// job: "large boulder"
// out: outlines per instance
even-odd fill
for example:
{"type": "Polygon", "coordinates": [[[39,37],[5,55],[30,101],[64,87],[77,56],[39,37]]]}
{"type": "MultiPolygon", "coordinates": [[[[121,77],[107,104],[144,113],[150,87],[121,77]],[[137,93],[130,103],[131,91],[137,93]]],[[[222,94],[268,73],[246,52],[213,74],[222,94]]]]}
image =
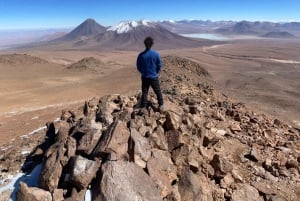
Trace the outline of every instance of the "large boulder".
{"type": "Polygon", "coordinates": [[[26,183],[20,182],[19,190],[17,194],[17,201],[52,201],[52,196],[50,192],[39,188],[33,187],[28,187],[26,183]]]}
{"type": "Polygon", "coordinates": [[[100,166],[100,161],[96,161],[90,160],[81,156],[74,156],[76,157],[72,158],[72,169],[70,177],[70,182],[79,189],[83,189],[88,187],[94,177],[96,177],[96,174],[100,166]]]}
{"type": "Polygon", "coordinates": [[[178,129],[181,124],[181,119],[180,115],[176,113],[171,111],[167,111],[166,114],[166,118],[165,125],[164,125],[166,129],[167,130],[171,130],[178,129]]]}
{"type": "Polygon", "coordinates": [[[224,178],[227,174],[228,173],[232,171],[233,167],[233,165],[225,158],[217,154],[215,155],[214,155],[213,159],[210,163],[214,169],[215,174],[214,177],[219,178],[224,178]]]}
{"type": "Polygon", "coordinates": [[[243,184],[239,186],[238,186],[236,190],[233,193],[231,199],[233,201],[263,201],[263,199],[264,198],[260,197],[258,190],[248,184],[243,184]]]}
{"type": "Polygon", "coordinates": [[[177,169],[175,165],[173,163],[171,159],[171,156],[169,152],[156,149],[152,149],[152,155],[148,162],[147,163],[147,169],[149,173],[149,175],[153,180],[154,182],[158,187],[160,191],[161,195],[161,197],[165,197],[172,194],[174,195],[176,192],[173,186],[172,187],[172,183],[176,183],[178,179],[177,176],[177,169]]]}
{"type": "Polygon", "coordinates": [[[109,155],[111,159],[116,160],[123,159],[127,159],[128,157],[127,151],[128,149],[128,142],[130,135],[130,133],[127,127],[125,122],[115,119],[113,123],[109,125],[109,126],[105,132],[104,131],[96,146],[92,153],[91,152],[92,157],[104,157],[108,155],[109,155]]]}
{"type": "Polygon", "coordinates": [[[100,129],[91,128],[91,129],[86,132],[82,137],[79,142],[78,145],[77,151],[79,151],[79,152],[87,155],[91,154],[100,138],[102,133],[100,129]]]}
{"type": "Polygon", "coordinates": [[[133,150],[134,162],[141,167],[144,168],[146,167],[146,163],[149,159],[151,155],[151,149],[149,139],[142,136],[135,128],[131,129],[131,139],[133,142],[133,146],[134,144],[133,150]]]}
{"type": "Polygon", "coordinates": [[[48,151],[49,152],[52,150],[54,150],[45,161],[44,166],[39,179],[39,186],[43,189],[53,192],[58,186],[59,181],[63,170],[62,161],[64,158],[65,149],[64,148],[64,144],[58,142],[53,145],[52,145],[48,151]]]}
{"type": "Polygon", "coordinates": [[[103,164],[101,169],[103,174],[101,179],[99,183],[95,187],[93,195],[94,201],[162,201],[159,191],[154,183],[150,177],[144,172],[142,168],[133,163],[124,161],[110,161],[104,164],[103,164]]]}

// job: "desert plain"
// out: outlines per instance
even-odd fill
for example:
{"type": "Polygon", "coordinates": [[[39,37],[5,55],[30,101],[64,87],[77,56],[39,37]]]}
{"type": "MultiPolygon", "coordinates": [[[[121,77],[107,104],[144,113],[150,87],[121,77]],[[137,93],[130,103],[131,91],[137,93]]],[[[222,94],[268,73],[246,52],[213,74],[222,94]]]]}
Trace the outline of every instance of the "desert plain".
{"type": "MultiPolygon", "coordinates": [[[[22,49],[11,51],[0,51],[0,145],[18,141],[18,137],[43,127],[47,121],[52,121],[60,117],[62,110],[68,110],[81,105],[85,100],[109,94],[129,94],[140,90],[140,76],[136,69],[135,62],[139,51],[104,51],[62,50],[52,49],[22,49]]],[[[246,40],[232,40],[222,44],[195,48],[164,50],[159,51],[162,57],[169,55],[173,55],[197,62],[210,73],[217,89],[226,96],[241,102],[259,112],[263,112],[283,120],[296,127],[300,128],[300,41],[287,39],[248,39],[246,40]]]]}

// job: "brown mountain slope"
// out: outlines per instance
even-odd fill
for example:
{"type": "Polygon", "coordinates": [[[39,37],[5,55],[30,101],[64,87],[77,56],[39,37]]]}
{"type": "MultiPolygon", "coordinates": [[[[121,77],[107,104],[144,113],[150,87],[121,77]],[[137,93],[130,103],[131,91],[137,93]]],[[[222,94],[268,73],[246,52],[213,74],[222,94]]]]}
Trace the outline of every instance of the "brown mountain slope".
{"type": "MultiPolygon", "coordinates": [[[[88,188],[92,193],[92,200],[164,200],[169,201],[190,200],[249,201],[280,200],[296,200],[300,199],[299,150],[300,131],[281,120],[272,118],[248,108],[242,103],[233,101],[215,90],[208,72],[198,64],[189,60],[170,56],[164,58],[165,68],[161,75],[162,86],[165,96],[165,111],[158,112],[155,97],[150,93],[151,106],[146,110],[137,109],[140,94],[136,93],[127,96],[119,95],[111,95],[89,100],[80,108],[63,112],[59,121],[47,123],[47,132],[35,135],[45,139],[40,142],[35,142],[37,146],[27,158],[23,168],[29,170],[39,163],[43,163],[37,189],[22,183],[18,196],[21,201],[38,191],[51,199],[53,195],[69,200],[83,200],[88,188]]],[[[2,158],[1,171],[10,169],[12,165],[17,163],[15,159],[24,160],[17,152],[11,152],[13,148],[0,152],[2,158]]],[[[24,145],[34,141],[24,139],[24,145]]]]}

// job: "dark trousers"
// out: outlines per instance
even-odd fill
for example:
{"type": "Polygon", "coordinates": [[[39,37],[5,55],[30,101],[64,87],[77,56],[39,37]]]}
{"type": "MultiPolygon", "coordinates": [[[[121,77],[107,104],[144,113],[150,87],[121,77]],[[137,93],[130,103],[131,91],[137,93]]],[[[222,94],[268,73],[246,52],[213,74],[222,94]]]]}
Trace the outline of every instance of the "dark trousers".
{"type": "Polygon", "coordinates": [[[146,107],[148,102],[148,93],[150,86],[151,86],[157,97],[157,99],[159,106],[163,105],[163,99],[162,95],[158,78],[143,78],[142,76],[142,94],[141,103],[141,107],[146,107]]]}

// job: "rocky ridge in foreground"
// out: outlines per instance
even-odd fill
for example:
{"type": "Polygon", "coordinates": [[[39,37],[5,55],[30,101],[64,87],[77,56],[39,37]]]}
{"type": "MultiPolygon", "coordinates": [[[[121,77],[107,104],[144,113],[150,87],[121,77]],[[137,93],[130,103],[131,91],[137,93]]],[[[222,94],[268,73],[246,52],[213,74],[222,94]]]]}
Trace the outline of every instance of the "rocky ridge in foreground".
{"type": "Polygon", "coordinates": [[[91,99],[77,110],[63,112],[60,121],[48,123],[45,140],[32,151],[24,165],[24,170],[31,170],[36,164],[43,163],[42,169],[37,187],[21,183],[18,192],[17,200],[54,200],[83,200],[88,188],[92,193],[92,200],[146,200],[187,201],[191,200],[210,201],[260,201],[299,200],[300,196],[300,148],[300,131],[277,119],[253,112],[244,105],[230,100],[213,89],[208,72],[200,66],[188,60],[176,57],[164,57],[165,68],[162,73],[162,86],[165,97],[165,112],[157,111],[157,105],[154,95],[150,94],[151,105],[147,111],[136,108],[139,101],[139,93],[130,96],[114,95],[91,99]]]}

